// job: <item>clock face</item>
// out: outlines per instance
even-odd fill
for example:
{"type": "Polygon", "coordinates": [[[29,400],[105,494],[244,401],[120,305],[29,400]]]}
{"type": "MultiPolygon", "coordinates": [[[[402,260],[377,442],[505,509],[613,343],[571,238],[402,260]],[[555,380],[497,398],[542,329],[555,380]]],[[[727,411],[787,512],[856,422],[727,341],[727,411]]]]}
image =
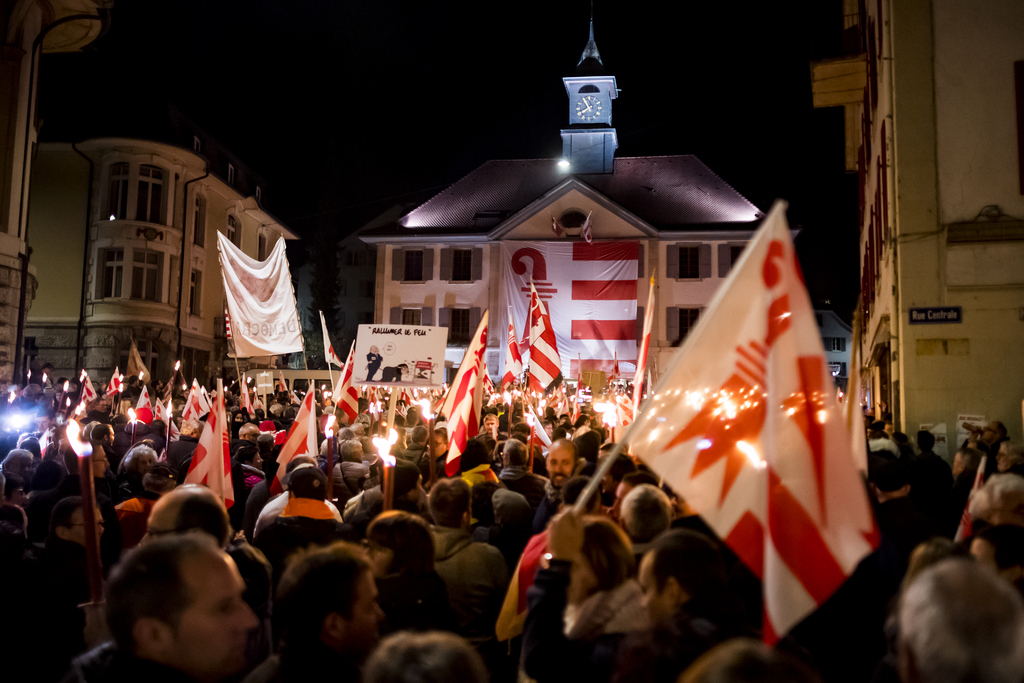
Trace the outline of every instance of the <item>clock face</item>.
{"type": "Polygon", "coordinates": [[[602,103],[595,95],[585,95],[578,100],[576,107],[576,113],[579,118],[584,121],[591,121],[596,119],[602,115],[602,103]]]}

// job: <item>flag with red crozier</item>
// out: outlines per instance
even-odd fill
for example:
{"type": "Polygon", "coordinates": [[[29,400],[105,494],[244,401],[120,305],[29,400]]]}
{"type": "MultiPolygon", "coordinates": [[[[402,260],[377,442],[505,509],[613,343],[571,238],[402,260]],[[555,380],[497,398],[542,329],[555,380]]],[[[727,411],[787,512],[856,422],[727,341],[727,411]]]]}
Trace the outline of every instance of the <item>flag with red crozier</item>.
{"type": "Polygon", "coordinates": [[[89,377],[87,372],[83,369],[80,376],[81,394],[81,402],[87,405],[98,398],[98,395],[89,377]]]}
{"type": "Polygon", "coordinates": [[[355,342],[353,342],[350,348],[350,352],[341,373],[342,379],[338,389],[338,396],[335,397],[336,405],[342,409],[347,417],[350,425],[354,423],[358,415],[358,407],[359,393],[357,388],[353,386],[352,382],[354,370],[354,346],[355,342]]]}
{"type": "Polygon", "coordinates": [[[279,370],[278,391],[286,393],[288,392],[288,388],[283,375],[283,371],[279,370]]]}
{"type": "Polygon", "coordinates": [[[977,492],[984,485],[984,474],[986,470],[987,462],[987,455],[983,455],[980,461],[973,484],[963,511],[961,517],[954,539],[958,543],[972,535],[973,529],[973,521],[969,513],[971,501],[977,492]]]}
{"type": "Polygon", "coordinates": [[[516,382],[522,373],[523,365],[511,310],[509,306],[509,323],[505,364],[505,372],[502,378],[501,384],[503,390],[516,382]]]}
{"type": "Polygon", "coordinates": [[[119,368],[116,367],[106,389],[105,396],[110,397],[116,396],[123,388],[123,378],[119,372],[119,368]]]}
{"type": "Polygon", "coordinates": [[[185,405],[182,412],[182,420],[197,420],[203,415],[201,394],[198,390],[196,385],[194,384],[187,397],[185,405]]]}
{"type": "Polygon", "coordinates": [[[528,318],[530,343],[529,378],[529,386],[532,391],[545,392],[548,388],[561,374],[561,362],[554,330],[549,313],[531,281],[531,298],[528,318]]]}
{"type": "Polygon", "coordinates": [[[470,440],[479,434],[483,394],[484,354],[486,347],[489,311],[485,311],[468,347],[440,412],[446,416],[449,439],[449,447],[445,468],[447,475],[452,478],[458,473],[461,456],[470,440]]]}
{"type": "Polygon", "coordinates": [[[648,303],[644,311],[644,321],[642,338],[637,360],[633,388],[633,404],[634,418],[637,409],[639,408],[642,396],[642,388],[647,357],[650,345],[651,332],[653,327],[653,322],[655,303],[654,295],[655,289],[654,275],[650,277],[648,303]]]}
{"type": "Polygon", "coordinates": [[[153,405],[149,395],[147,386],[143,384],[140,397],[135,408],[138,410],[146,408],[153,410],[153,405]]]}
{"type": "Polygon", "coordinates": [[[185,480],[185,484],[202,484],[207,486],[222,498],[226,507],[230,508],[234,502],[234,496],[231,473],[231,462],[229,450],[229,433],[222,390],[214,398],[212,408],[198,443],[185,480]]]}
{"type": "Polygon", "coordinates": [[[300,409],[290,429],[277,459],[279,467],[270,488],[271,495],[276,495],[284,491],[281,481],[285,474],[288,463],[295,457],[306,455],[317,457],[319,450],[317,446],[317,424],[314,403],[315,387],[311,385],[302,401],[300,409]]]}
{"type": "Polygon", "coordinates": [[[775,642],[830,597],[878,543],[879,535],[851,450],[851,439],[836,398],[811,302],[805,288],[785,216],[785,204],[778,201],[668,368],[633,427],[630,447],[685,500],[763,581],[764,641],[775,642]]]}

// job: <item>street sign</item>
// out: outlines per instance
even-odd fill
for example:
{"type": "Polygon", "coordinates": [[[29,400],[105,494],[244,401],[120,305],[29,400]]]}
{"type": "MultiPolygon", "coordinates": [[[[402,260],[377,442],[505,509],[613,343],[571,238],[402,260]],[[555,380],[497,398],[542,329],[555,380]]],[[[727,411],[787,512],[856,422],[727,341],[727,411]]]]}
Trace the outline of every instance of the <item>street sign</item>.
{"type": "Polygon", "coordinates": [[[958,306],[950,306],[948,307],[933,307],[913,308],[909,309],[909,324],[953,324],[962,322],[962,307],[958,306]]]}

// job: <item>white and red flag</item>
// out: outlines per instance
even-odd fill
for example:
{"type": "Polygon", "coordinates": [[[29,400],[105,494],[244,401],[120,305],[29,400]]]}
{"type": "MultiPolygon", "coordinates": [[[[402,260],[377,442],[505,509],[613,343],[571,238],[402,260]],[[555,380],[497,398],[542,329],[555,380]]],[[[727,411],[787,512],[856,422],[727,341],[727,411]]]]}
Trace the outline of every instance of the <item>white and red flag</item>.
{"type": "Polygon", "coordinates": [[[484,352],[486,348],[489,311],[485,311],[479,325],[474,334],[440,412],[447,417],[449,445],[445,469],[448,476],[455,476],[459,471],[460,460],[469,440],[478,435],[480,422],[483,396],[484,352]]]}
{"type": "Polygon", "coordinates": [[[593,242],[592,225],[592,210],[588,215],[581,228],[580,234],[584,239],[587,244],[591,244],[593,242]]]}
{"type": "Polygon", "coordinates": [[[324,353],[325,351],[325,359],[330,370],[331,363],[339,367],[343,367],[342,361],[336,354],[330,341],[325,318],[323,311],[319,311],[322,326],[324,353]]]}
{"type": "Polygon", "coordinates": [[[90,403],[98,398],[98,395],[87,372],[83,369],[80,376],[80,383],[81,387],[80,398],[82,403],[86,404],[90,403]]]}
{"type": "Polygon", "coordinates": [[[207,486],[222,498],[226,507],[230,508],[234,503],[229,446],[229,433],[223,396],[223,391],[219,391],[198,443],[185,480],[185,484],[202,484],[207,486]]]}
{"type": "Polygon", "coordinates": [[[149,395],[147,386],[143,384],[140,396],[136,406],[136,410],[147,408],[153,411],[153,405],[149,395]]]}
{"type": "Polygon", "coordinates": [[[531,299],[529,317],[530,345],[529,378],[529,386],[532,391],[544,392],[561,375],[561,361],[555,334],[550,316],[531,281],[531,299]]]}
{"type": "Polygon", "coordinates": [[[354,366],[354,342],[353,342],[345,364],[342,370],[342,380],[337,391],[337,395],[335,398],[336,405],[342,409],[348,418],[348,423],[353,425],[358,415],[358,405],[359,393],[357,388],[352,385],[354,366]]]}
{"type": "Polygon", "coordinates": [[[961,517],[954,539],[955,542],[959,543],[972,535],[973,529],[973,523],[969,510],[971,502],[977,491],[981,489],[984,483],[984,474],[986,470],[987,460],[987,455],[983,455],[980,461],[973,484],[963,511],[961,517]]]}
{"type": "Polygon", "coordinates": [[[560,223],[557,218],[552,215],[551,217],[552,223],[552,231],[556,237],[563,237],[564,233],[563,227],[560,223]]]}
{"type": "Polygon", "coordinates": [[[591,244],[581,241],[501,242],[502,305],[510,307],[515,329],[522,340],[519,349],[525,361],[531,339],[529,320],[533,288],[549,313],[563,365],[560,370],[565,377],[576,376],[581,360],[584,370],[611,373],[616,357],[624,372],[632,373],[637,351],[638,280],[640,245],[636,240],[621,241],[596,241],[591,244]]]}
{"type": "Polygon", "coordinates": [[[655,291],[655,282],[653,274],[650,279],[648,302],[644,312],[644,322],[641,342],[638,354],[633,384],[633,399],[632,399],[634,415],[640,404],[642,396],[642,388],[647,357],[649,350],[653,323],[655,303],[654,295],[655,291]]]}
{"type": "Polygon", "coordinates": [[[317,446],[317,426],[314,402],[315,388],[311,385],[302,401],[299,411],[290,429],[277,459],[279,467],[270,487],[271,496],[284,492],[281,480],[286,473],[286,467],[293,458],[305,455],[317,457],[319,450],[317,446]]]}
{"type": "Polygon", "coordinates": [[[879,535],[851,450],[851,439],[835,397],[822,343],[785,218],[785,204],[776,204],[681,349],[675,355],[631,432],[630,447],[673,487],[763,582],[764,640],[772,644],[829,598],[854,570],[863,557],[877,547],[879,535]]]}
{"type": "Polygon", "coordinates": [[[501,384],[503,390],[516,382],[522,373],[523,365],[511,310],[509,306],[509,321],[507,345],[505,364],[505,372],[502,378],[501,384]]]}
{"type": "Polygon", "coordinates": [[[283,371],[279,370],[278,391],[281,392],[288,393],[288,389],[283,375],[283,371]]]}
{"type": "Polygon", "coordinates": [[[105,394],[106,397],[113,397],[123,390],[123,377],[119,372],[119,368],[115,367],[113,374],[107,386],[105,394]]]}
{"type": "Polygon", "coordinates": [[[194,379],[182,413],[182,419],[192,419],[197,420],[203,416],[210,412],[210,405],[204,396],[198,381],[194,379]]]}

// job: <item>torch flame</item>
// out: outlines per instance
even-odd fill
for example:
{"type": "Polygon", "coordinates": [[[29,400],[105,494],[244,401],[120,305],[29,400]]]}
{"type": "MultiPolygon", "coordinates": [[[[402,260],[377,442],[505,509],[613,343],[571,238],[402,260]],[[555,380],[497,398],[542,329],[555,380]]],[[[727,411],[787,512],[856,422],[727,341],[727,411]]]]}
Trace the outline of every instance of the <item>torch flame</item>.
{"type": "Polygon", "coordinates": [[[432,419],[433,417],[431,410],[431,403],[429,399],[425,398],[419,401],[419,406],[420,404],[423,419],[428,420],[432,419]]]}
{"type": "Polygon", "coordinates": [[[136,413],[136,411],[132,408],[128,408],[127,415],[128,413],[129,421],[132,422],[137,422],[136,413]]]}
{"type": "Polygon", "coordinates": [[[327,418],[325,422],[324,429],[325,436],[329,436],[331,434],[336,418],[333,414],[328,414],[327,418]]]}
{"type": "Polygon", "coordinates": [[[395,444],[398,439],[398,432],[393,428],[389,430],[388,443],[391,444],[395,444]]]}
{"type": "Polygon", "coordinates": [[[81,427],[76,421],[72,420],[67,423],[66,430],[66,434],[70,445],[78,457],[85,457],[92,454],[92,446],[90,442],[81,440],[80,435],[81,427]]]}
{"type": "Polygon", "coordinates": [[[393,469],[396,465],[396,457],[388,454],[384,454],[381,456],[386,466],[393,469]]]}
{"type": "Polygon", "coordinates": [[[174,368],[175,372],[179,371],[181,363],[181,362],[179,359],[176,363],[174,368]]]}

